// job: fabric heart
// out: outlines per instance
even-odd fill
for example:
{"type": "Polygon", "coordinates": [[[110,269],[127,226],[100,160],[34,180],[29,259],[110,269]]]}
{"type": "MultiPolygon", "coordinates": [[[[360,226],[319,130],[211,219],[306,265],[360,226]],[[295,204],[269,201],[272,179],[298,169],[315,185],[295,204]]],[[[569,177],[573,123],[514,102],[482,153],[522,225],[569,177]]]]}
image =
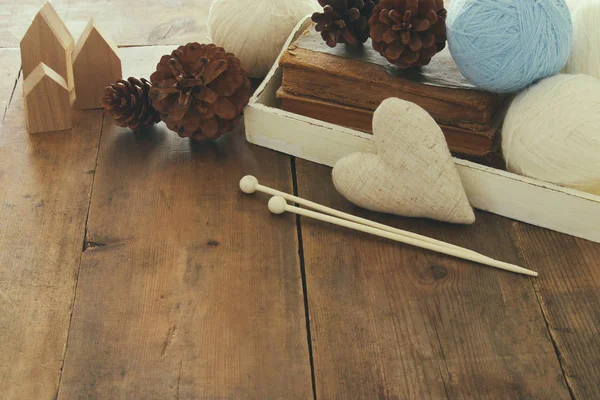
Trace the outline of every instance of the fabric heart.
{"type": "Polygon", "coordinates": [[[411,217],[424,217],[453,223],[472,224],[475,220],[474,212],[470,206],[442,131],[432,117],[418,105],[395,98],[391,98],[384,101],[375,111],[373,125],[377,154],[365,153],[354,153],[339,160],[333,170],[333,182],[337,190],[352,203],[369,210],[411,217]]]}

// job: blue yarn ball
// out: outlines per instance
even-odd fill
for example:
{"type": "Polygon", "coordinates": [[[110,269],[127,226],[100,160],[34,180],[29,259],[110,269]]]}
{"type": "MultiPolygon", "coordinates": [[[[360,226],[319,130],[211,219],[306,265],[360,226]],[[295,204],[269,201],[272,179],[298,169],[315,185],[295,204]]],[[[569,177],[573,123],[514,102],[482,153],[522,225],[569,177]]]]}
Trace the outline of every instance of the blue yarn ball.
{"type": "Polygon", "coordinates": [[[492,92],[505,93],[516,92],[543,78],[559,73],[567,62],[573,41],[573,26],[569,9],[565,0],[453,0],[448,12],[446,23],[449,48],[461,73],[476,86],[492,92]]]}

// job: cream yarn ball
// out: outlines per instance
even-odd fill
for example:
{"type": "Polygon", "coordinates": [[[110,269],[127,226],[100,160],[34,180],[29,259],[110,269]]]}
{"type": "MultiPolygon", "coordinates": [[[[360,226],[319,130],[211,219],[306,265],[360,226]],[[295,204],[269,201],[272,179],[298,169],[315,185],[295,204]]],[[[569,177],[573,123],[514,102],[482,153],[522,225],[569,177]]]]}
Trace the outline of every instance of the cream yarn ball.
{"type": "Polygon", "coordinates": [[[299,21],[307,15],[319,10],[316,0],[213,0],[210,8],[208,20],[208,28],[213,43],[236,55],[251,78],[264,78],[277,58],[290,34],[299,21]]]}
{"type": "MultiPolygon", "coordinates": [[[[577,8],[582,1],[582,0],[566,0],[569,7],[572,12],[577,8]]],[[[586,0],[583,0],[584,1],[586,0]]]]}
{"type": "Polygon", "coordinates": [[[572,16],[574,28],[574,38],[572,51],[564,72],[571,74],[586,74],[600,79],[600,0],[584,0],[577,4],[572,16]]]}
{"type": "Polygon", "coordinates": [[[506,117],[502,133],[502,147],[508,170],[522,175],[589,192],[599,194],[600,190],[600,80],[586,75],[558,75],[543,80],[518,95],[512,103],[506,117]]]}

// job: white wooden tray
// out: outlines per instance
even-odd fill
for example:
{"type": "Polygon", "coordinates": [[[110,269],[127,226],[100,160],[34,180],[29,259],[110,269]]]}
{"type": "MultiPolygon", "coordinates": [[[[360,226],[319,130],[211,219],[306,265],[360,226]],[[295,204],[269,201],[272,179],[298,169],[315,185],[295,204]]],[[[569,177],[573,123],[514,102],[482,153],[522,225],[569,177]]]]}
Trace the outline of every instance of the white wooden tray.
{"type": "MultiPolygon", "coordinates": [[[[600,243],[600,197],[483,166],[475,163],[455,158],[456,164],[471,205],[476,208],[514,219],[600,243]]],[[[281,110],[275,93],[281,84],[282,71],[277,62],[250,101],[245,111],[245,123],[247,140],[252,143],[324,165],[333,166],[340,158],[357,151],[374,152],[375,148],[372,135],[324,122],[281,110]]],[[[285,50],[295,38],[312,23],[308,17],[299,23],[284,47],[285,50]]]]}

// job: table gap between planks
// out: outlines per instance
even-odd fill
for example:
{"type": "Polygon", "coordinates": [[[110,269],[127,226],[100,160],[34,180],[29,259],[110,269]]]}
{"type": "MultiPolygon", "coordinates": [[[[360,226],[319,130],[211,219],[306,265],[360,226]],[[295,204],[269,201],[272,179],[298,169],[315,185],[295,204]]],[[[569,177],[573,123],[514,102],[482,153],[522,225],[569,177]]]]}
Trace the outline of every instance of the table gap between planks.
{"type": "MultiPolygon", "coordinates": [[[[24,129],[18,50],[0,48],[2,73],[0,100],[5,111],[0,136],[0,391],[8,399],[134,398],[285,399],[318,399],[491,398],[600,398],[600,312],[600,246],[481,212],[474,227],[455,227],[430,221],[400,219],[362,211],[346,203],[332,188],[329,169],[297,159],[290,169],[290,157],[246,144],[242,128],[212,144],[190,145],[159,125],[144,137],[116,127],[99,111],[75,112],[74,130],[29,136],[24,129]],[[461,245],[540,271],[541,276],[534,280],[294,217],[268,215],[265,196],[245,197],[237,191],[237,180],[251,172],[267,184],[344,210],[461,245]]],[[[155,17],[147,7],[141,14],[167,23],[161,27],[133,23],[129,37],[124,23],[109,28],[121,45],[183,44],[204,27],[177,30],[179,20],[164,13],[155,17]],[[166,31],[162,38],[149,32],[166,31]]],[[[149,76],[159,56],[173,50],[169,47],[123,48],[125,75],[149,76]]],[[[55,6],[74,33],[85,25],[87,12],[111,19],[90,2],[55,1],[55,6]]],[[[15,2],[9,12],[18,17],[11,27],[0,23],[0,37],[10,47],[26,25],[15,2]]],[[[42,2],[25,1],[29,19],[42,2]]],[[[199,5],[194,12],[204,16],[208,8],[199,5]]],[[[177,2],[164,0],[168,11],[177,2]]]]}

